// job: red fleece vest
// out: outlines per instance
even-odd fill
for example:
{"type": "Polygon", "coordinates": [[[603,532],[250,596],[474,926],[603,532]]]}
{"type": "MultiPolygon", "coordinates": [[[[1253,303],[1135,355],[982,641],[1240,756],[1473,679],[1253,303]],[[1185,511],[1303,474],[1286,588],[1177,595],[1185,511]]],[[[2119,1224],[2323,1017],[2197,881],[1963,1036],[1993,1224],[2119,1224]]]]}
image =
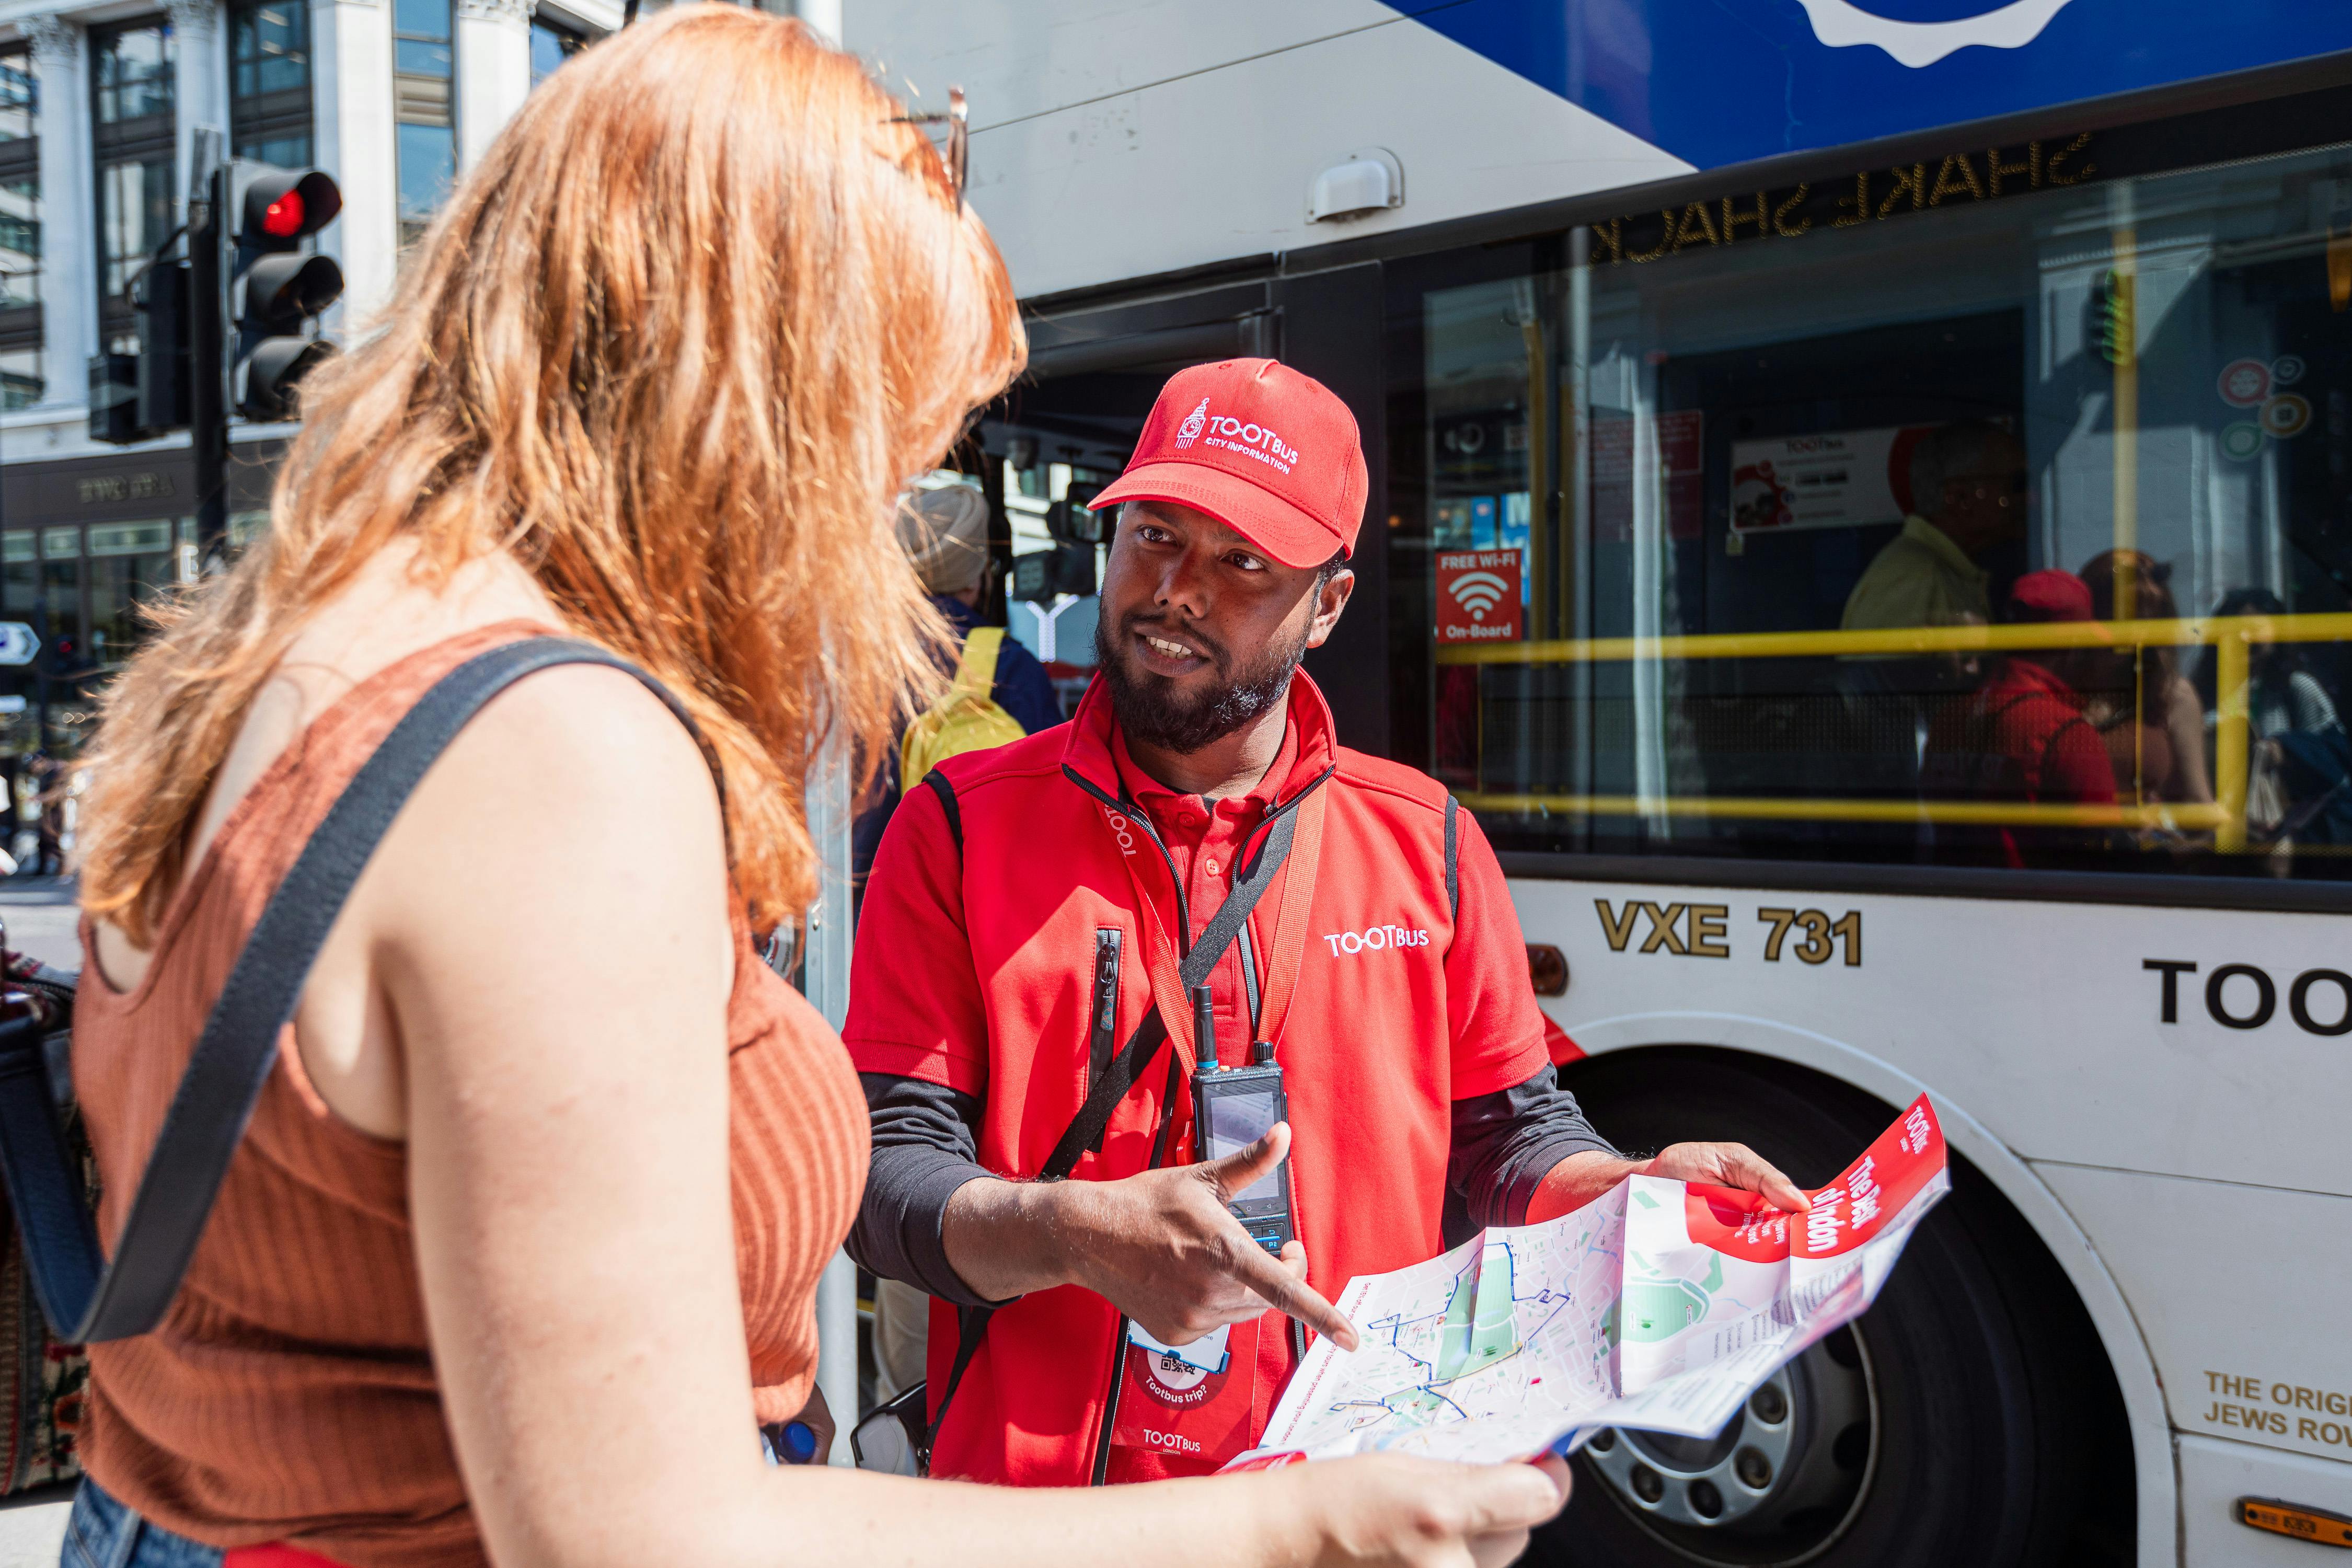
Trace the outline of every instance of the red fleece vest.
{"type": "MultiPolygon", "coordinates": [[[[1328,706],[1302,672],[1290,692],[1292,768],[1276,794],[1285,802],[1323,774],[1319,852],[1311,868],[1295,852],[1247,922],[1261,971],[1286,961],[1272,948],[1291,879],[1311,876],[1312,893],[1284,941],[1297,975],[1276,1040],[1289,1095],[1295,1220],[1316,1288],[1330,1298],[1358,1273],[1392,1270],[1439,1251],[1452,1101],[1518,1085],[1547,1064],[1545,1027],[1528,983],[1524,942],[1495,857],[1468,812],[1457,815],[1458,914],[1452,913],[1444,873],[1445,792],[1423,773],[1336,746],[1328,706]]],[[[1123,1043],[1153,1002],[1147,959],[1164,953],[1178,914],[1175,890],[1159,851],[1120,811],[1109,701],[1097,682],[1070,725],[942,763],[960,816],[961,847],[933,791],[914,791],[896,812],[864,895],[845,1038],[859,1070],[922,1078],[981,1096],[980,1163],[1012,1177],[1034,1175],[1086,1098],[1092,972],[1098,929],[1124,931],[1115,1038],[1123,1043]]],[[[998,1312],[958,1393],[934,1452],[933,1474],[1024,1485],[1083,1485],[1091,1475],[1115,1357],[1116,1309],[1091,1291],[1066,1286],[1025,1297],[998,1312]]],[[[1161,1056],[1115,1111],[1099,1153],[1082,1158],[1072,1179],[1123,1178],[1146,1168],[1168,1079],[1161,1056]]],[[[1272,1313],[1261,1330],[1255,1423],[1260,1428],[1290,1368],[1287,1337],[1272,1313]]],[[[1185,1460],[1116,1447],[1108,1474],[1114,1482],[1193,1472],[1185,1460]]],[[[936,1400],[958,1341],[953,1310],[934,1303],[929,1370],[936,1400]]],[[[1194,1158],[1188,1092],[1179,1089],[1172,1162],[1194,1158]]],[[[1170,1017],[1171,1047],[1191,1062],[1190,1019],[1170,1017]]],[[[1195,892],[1189,916],[1196,933],[1215,912],[1195,892]]]]}

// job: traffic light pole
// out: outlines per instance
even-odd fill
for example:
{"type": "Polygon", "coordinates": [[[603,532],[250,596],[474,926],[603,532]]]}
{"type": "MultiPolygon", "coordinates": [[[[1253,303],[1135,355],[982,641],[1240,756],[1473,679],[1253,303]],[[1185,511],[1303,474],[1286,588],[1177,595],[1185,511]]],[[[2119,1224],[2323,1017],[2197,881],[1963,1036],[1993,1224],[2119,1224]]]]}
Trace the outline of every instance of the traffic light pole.
{"type": "Polygon", "coordinates": [[[191,439],[197,504],[197,553],[200,571],[226,558],[227,528],[227,421],[225,355],[226,299],[223,272],[227,170],[216,163],[205,184],[201,214],[192,211],[188,226],[191,372],[191,439]]]}

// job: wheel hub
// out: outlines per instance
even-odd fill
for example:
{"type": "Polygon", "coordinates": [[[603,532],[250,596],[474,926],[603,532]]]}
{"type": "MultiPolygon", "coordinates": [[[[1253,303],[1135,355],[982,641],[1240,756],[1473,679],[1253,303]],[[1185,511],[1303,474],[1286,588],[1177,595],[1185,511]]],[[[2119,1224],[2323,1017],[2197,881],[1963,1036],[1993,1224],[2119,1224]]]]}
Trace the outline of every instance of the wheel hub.
{"type": "Polygon", "coordinates": [[[1866,1493],[1876,1448],[1876,1405],[1866,1354],[1851,1330],[1841,1330],[1776,1373],[1715,1437],[1696,1439],[1612,1428],[1593,1436],[1582,1454],[1613,1498],[1641,1525],[1687,1560],[1725,1565],[1795,1564],[1817,1555],[1844,1531],[1866,1493]]]}

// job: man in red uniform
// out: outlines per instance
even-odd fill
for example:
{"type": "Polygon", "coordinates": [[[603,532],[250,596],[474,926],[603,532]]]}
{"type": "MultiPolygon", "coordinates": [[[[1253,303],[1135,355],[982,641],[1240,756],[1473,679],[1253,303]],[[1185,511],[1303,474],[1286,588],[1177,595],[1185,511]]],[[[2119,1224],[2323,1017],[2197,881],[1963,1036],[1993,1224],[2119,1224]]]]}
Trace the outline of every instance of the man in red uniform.
{"type": "Polygon", "coordinates": [[[852,1251],[877,1273],[918,1284],[936,1297],[929,1362],[936,1474],[1034,1486],[1139,1479],[1210,1470],[1258,1435],[1308,1330],[1357,1342],[1328,1300],[1349,1278],[1422,1261],[1470,1225],[1528,1223],[1577,1207],[1633,1170],[1745,1186],[1796,1209],[1802,1194],[1744,1145],[1681,1143],[1645,1162],[1619,1156],[1554,1080],[1519,930],[1497,863],[1474,820],[1426,775],[1339,746],[1328,710],[1298,660],[1327,638],[1347,605],[1368,479],[1353,416],[1323,386],[1271,361],[1236,360],[1181,372],[1161,393],[1127,472],[1096,503],[1120,508],[1101,597],[1098,675],[1069,725],[944,763],[898,808],[866,888],[845,1037],[867,1090],[876,1151],[852,1251]],[[1285,1071],[1289,1121],[1242,1153],[1200,1163],[1189,1085],[1199,1063],[1272,1055],[1285,1071]],[[1270,1257],[1224,1206],[1287,1157],[1297,1239],[1270,1257]],[[1208,986],[1214,1038],[1196,1038],[1190,985],[1208,986]]]}

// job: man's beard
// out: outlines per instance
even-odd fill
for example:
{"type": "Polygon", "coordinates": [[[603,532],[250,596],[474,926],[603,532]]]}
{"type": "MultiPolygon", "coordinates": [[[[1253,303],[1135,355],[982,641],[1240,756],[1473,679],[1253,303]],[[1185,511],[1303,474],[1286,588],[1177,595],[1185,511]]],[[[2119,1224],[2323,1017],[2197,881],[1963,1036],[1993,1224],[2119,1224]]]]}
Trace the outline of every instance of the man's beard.
{"type": "Polygon", "coordinates": [[[1129,740],[1181,755],[1192,754],[1260,717],[1284,700],[1291,678],[1307,650],[1305,629],[1289,646],[1270,647],[1259,660],[1237,670],[1228,651],[1190,626],[1183,634],[1206,654],[1223,682],[1189,700],[1179,696],[1173,679],[1133,666],[1132,635],[1159,624],[1154,620],[1130,615],[1115,634],[1105,620],[1096,626],[1097,664],[1107,686],[1118,722],[1129,740]]]}

